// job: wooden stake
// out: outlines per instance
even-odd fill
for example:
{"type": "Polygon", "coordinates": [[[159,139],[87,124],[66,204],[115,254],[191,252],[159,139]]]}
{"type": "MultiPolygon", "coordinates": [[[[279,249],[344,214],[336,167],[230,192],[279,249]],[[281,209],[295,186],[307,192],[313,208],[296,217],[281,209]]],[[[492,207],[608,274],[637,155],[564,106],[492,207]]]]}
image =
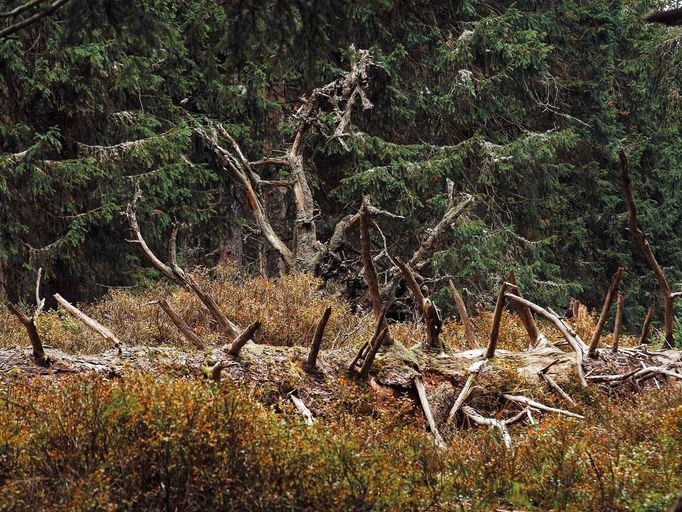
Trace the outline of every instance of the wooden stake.
{"type": "Polygon", "coordinates": [[[600,317],[591,338],[591,340],[588,351],[588,356],[594,359],[597,355],[596,351],[600,340],[601,334],[610,312],[614,296],[617,290],[621,278],[624,271],[623,267],[620,266],[613,278],[604,301],[604,302],[600,317]]]}

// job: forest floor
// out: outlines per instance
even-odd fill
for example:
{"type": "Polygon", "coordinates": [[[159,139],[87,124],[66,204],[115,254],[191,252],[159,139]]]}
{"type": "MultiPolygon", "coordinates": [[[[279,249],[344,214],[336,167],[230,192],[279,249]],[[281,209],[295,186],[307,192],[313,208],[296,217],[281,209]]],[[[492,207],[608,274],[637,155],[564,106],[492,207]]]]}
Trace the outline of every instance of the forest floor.
{"type": "MultiPolygon", "coordinates": [[[[236,357],[226,357],[222,347],[229,342],[216,333],[208,314],[192,293],[155,284],[131,291],[112,291],[105,300],[81,308],[108,328],[125,344],[118,351],[60,309],[43,312],[37,323],[52,362],[47,368],[34,364],[25,333],[10,312],[0,309],[0,510],[321,510],[666,510],[682,487],[682,385],[666,375],[601,383],[596,375],[624,375],[663,364],[678,372],[680,351],[635,350],[633,338],[624,336],[618,354],[603,349],[597,359],[584,361],[590,385],[581,387],[572,350],[547,322],[538,324],[549,343],[533,350],[518,316],[504,312],[496,356],[480,368],[493,315],[476,317],[476,347],[470,348],[461,324],[446,319],[442,330],[445,352],[425,350],[423,324],[411,322],[390,323],[394,344],[380,349],[366,379],[347,369],[362,344],[372,337],[375,321],[305,274],[286,276],[276,282],[260,278],[237,280],[230,270],[199,277],[230,319],[242,326],[260,319],[262,326],[236,357]],[[164,297],[207,345],[201,350],[188,343],[153,302],[164,297]],[[315,369],[304,364],[317,322],[325,306],[333,307],[315,369]],[[469,381],[471,392],[449,421],[450,411],[469,381]],[[217,361],[224,361],[220,382],[208,378],[217,361]]],[[[594,327],[594,316],[584,311],[569,322],[577,334],[587,340],[594,327]]]]}

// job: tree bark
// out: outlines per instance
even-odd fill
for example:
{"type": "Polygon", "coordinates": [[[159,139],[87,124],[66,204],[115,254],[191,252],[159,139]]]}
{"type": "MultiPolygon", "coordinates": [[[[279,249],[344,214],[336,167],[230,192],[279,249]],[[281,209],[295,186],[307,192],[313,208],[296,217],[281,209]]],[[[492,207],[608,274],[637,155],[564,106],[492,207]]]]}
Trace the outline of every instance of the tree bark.
{"type": "Polygon", "coordinates": [[[165,299],[161,299],[157,302],[161,308],[169,317],[173,323],[188,341],[198,348],[200,349],[204,349],[205,345],[202,341],[170,305],[165,299]]]}
{"type": "MultiPolygon", "coordinates": [[[[532,348],[536,347],[541,337],[536,325],[530,308],[518,303],[514,303],[514,307],[522,321],[525,329],[528,334],[531,341],[530,346],[532,348]]],[[[516,287],[517,284],[514,272],[511,270],[508,277],[508,282],[516,287]]],[[[515,290],[519,297],[523,298],[522,290],[517,286],[515,290]]]]}
{"type": "Polygon", "coordinates": [[[506,281],[501,286],[499,291],[492,323],[488,346],[486,350],[485,357],[486,359],[490,359],[494,357],[499,335],[499,329],[505,301],[505,294],[508,286],[506,281]]]}
{"type": "Polygon", "coordinates": [[[307,365],[310,369],[315,368],[318,354],[320,349],[325,329],[331,314],[332,309],[329,305],[325,310],[317,325],[311,345],[307,361],[307,365]]]}
{"type": "Polygon", "coordinates": [[[648,335],[651,321],[654,313],[654,309],[650,307],[648,310],[644,320],[640,337],[639,344],[642,345],[648,344],[648,335]]]}
{"type": "Polygon", "coordinates": [[[90,317],[74,306],[65,299],[58,293],[53,296],[59,304],[69,313],[88,327],[110,342],[114,347],[120,350],[122,344],[120,340],[108,329],[95,320],[90,317]]]}

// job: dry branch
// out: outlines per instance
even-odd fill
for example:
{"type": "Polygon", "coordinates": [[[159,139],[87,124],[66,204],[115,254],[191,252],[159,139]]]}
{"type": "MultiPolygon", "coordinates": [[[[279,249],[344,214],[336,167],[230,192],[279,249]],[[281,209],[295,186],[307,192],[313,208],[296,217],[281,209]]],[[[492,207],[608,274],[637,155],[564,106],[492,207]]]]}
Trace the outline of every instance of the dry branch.
{"type": "Polygon", "coordinates": [[[306,364],[310,368],[315,368],[318,354],[320,349],[325,329],[331,314],[332,309],[329,305],[325,310],[317,325],[311,345],[306,364]]]}
{"type": "MultiPolygon", "coordinates": [[[[58,9],[70,0],[56,0],[43,8],[38,10],[30,16],[7,27],[1,30],[0,31],[0,38],[5,37],[35,23],[58,9]]],[[[3,17],[13,17],[36,5],[41,2],[31,1],[9,12],[3,13],[3,17]]]]}
{"type": "Polygon", "coordinates": [[[551,313],[545,309],[525,299],[513,294],[507,293],[504,295],[509,299],[525,305],[538,314],[553,323],[571,346],[575,352],[577,369],[580,381],[583,387],[587,387],[587,382],[583,365],[584,353],[584,349],[585,345],[576,333],[564,322],[557,316],[551,313]]]}
{"type": "Polygon", "coordinates": [[[673,330],[674,316],[674,299],[680,295],[672,292],[664,272],[662,268],[656,259],[644,232],[639,227],[637,223],[637,209],[631,189],[631,182],[629,172],[629,165],[625,151],[621,149],[619,155],[621,182],[628,207],[629,213],[629,229],[632,236],[647,260],[658,281],[663,296],[664,308],[664,319],[665,343],[668,348],[674,348],[675,343],[673,330]]]}
{"type": "Polygon", "coordinates": [[[367,353],[365,356],[363,364],[359,372],[359,376],[363,378],[367,377],[371,368],[373,362],[379,349],[383,343],[388,331],[385,327],[376,337],[370,345],[367,353]]]}
{"type": "Polygon", "coordinates": [[[126,206],[126,215],[130,225],[136,237],[136,241],[140,246],[144,255],[152,265],[168,279],[177,283],[194,293],[204,305],[217,323],[224,335],[230,339],[237,337],[241,331],[238,326],[229,320],[221,311],[214,299],[202,289],[195,279],[177,265],[176,246],[177,226],[173,227],[169,241],[169,256],[170,266],[163,263],[151,250],[142,235],[135,212],[136,205],[141,196],[141,192],[138,187],[132,201],[126,206]]]}
{"type": "Polygon", "coordinates": [[[459,292],[451,279],[448,282],[451,293],[459,314],[460,319],[463,325],[467,341],[468,348],[475,348],[477,344],[474,331],[464,302],[459,292]]]}
{"type": "Polygon", "coordinates": [[[238,356],[241,349],[253,336],[260,327],[260,321],[257,320],[250,325],[235,339],[226,350],[227,353],[232,356],[238,356]]]}
{"type": "Polygon", "coordinates": [[[161,299],[156,301],[164,312],[167,314],[173,323],[188,341],[200,349],[204,349],[205,345],[199,337],[170,305],[165,299],[161,299]]]}
{"type": "Polygon", "coordinates": [[[596,351],[600,340],[602,331],[610,313],[613,300],[621,278],[624,271],[623,267],[620,266],[613,278],[604,301],[604,302],[600,317],[592,335],[588,351],[588,356],[594,358],[598,355],[596,351]]]}
{"type": "Polygon", "coordinates": [[[312,413],[305,404],[300,398],[291,393],[289,396],[299,413],[303,415],[305,419],[305,421],[308,426],[313,426],[314,418],[312,413]]]}
{"type": "Polygon", "coordinates": [[[85,325],[100,335],[111,343],[116,348],[120,351],[122,343],[112,332],[98,322],[81,311],[70,303],[59,294],[58,293],[53,296],[61,306],[74,317],[79,320],[85,325]]]}
{"type": "Polygon", "coordinates": [[[457,412],[461,408],[465,401],[467,399],[478,376],[487,364],[487,360],[486,359],[474,363],[468,368],[469,375],[461,391],[451,409],[445,424],[450,424],[455,418],[457,412]]]}
{"type": "Polygon", "coordinates": [[[528,407],[546,412],[551,412],[565,415],[571,417],[580,419],[584,419],[584,416],[573,412],[548,406],[545,405],[524,396],[517,395],[503,394],[503,397],[508,400],[523,404],[528,407]]]}
{"type": "Polygon", "coordinates": [[[538,372],[538,375],[555,391],[563,398],[570,402],[570,403],[575,404],[575,402],[559,385],[551,376],[547,374],[548,370],[555,364],[559,361],[557,359],[551,363],[538,372]]]}
{"type": "Polygon", "coordinates": [[[427,420],[430,429],[433,436],[435,446],[440,449],[447,449],[447,446],[443,440],[437,428],[428,400],[423,380],[421,376],[417,376],[414,381],[415,387],[417,391],[421,407],[427,420]]]}
{"type": "MultiPolygon", "coordinates": [[[[508,423],[492,418],[485,418],[472,408],[468,406],[463,406],[462,410],[467,417],[468,418],[475,423],[482,426],[489,426],[493,428],[496,428],[501,432],[504,444],[507,448],[511,448],[512,444],[512,440],[507,427],[508,423]]],[[[519,421],[523,416],[516,415],[512,420],[519,421]]],[[[525,416],[525,411],[522,412],[525,416]]]]}
{"type": "Polygon", "coordinates": [[[40,286],[42,271],[41,267],[37,274],[35,293],[36,307],[30,318],[15,304],[11,303],[7,304],[10,310],[24,326],[27,332],[32,348],[33,357],[37,365],[46,366],[51,362],[45,353],[40,336],[37,329],[36,320],[41,313],[45,304],[45,300],[40,298],[40,286]]]}

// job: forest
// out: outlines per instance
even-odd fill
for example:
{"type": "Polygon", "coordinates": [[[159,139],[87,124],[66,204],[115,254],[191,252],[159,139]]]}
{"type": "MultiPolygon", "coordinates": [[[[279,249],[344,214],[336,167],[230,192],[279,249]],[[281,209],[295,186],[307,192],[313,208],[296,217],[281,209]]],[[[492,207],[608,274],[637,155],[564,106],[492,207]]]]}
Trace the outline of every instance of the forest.
{"type": "Polygon", "coordinates": [[[671,0],[470,1],[380,0],[0,0],[0,511],[238,510],[647,511],[682,511],[682,6],[671,0]]]}

